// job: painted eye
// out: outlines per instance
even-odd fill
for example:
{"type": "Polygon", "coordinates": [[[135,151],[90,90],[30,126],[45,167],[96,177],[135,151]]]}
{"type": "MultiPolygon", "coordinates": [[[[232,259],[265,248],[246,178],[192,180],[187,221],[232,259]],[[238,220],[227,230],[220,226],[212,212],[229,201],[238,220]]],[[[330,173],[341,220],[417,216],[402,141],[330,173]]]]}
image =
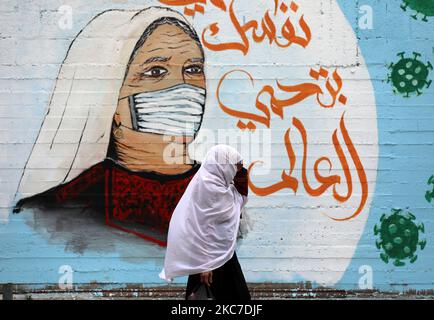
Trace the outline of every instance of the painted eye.
{"type": "Polygon", "coordinates": [[[142,73],[147,77],[156,78],[157,78],[162,76],[168,72],[166,68],[155,66],[157,67],[152,67],[152,68],[142,73]]]}
{"type": "Polygon", "coordinates": [[[190,75],[199,75],[203,73],[203,67],[200,65],[191,65],[193,66],[189,66],[184,69],[184,72],[190,75]]]}

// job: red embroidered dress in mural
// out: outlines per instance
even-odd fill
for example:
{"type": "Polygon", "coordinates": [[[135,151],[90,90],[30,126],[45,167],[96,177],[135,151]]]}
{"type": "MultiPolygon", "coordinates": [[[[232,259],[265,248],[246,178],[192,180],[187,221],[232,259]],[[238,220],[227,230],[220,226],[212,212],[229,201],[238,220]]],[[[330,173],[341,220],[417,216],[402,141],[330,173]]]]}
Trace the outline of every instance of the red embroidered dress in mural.
{"type": "Polygon", "coordinates": [[[131,171],[113,161],[112,159],[107,158],[91,167],[69,182],[58,186],[38,195],[20,201],[16,207],[21,207],[30,200],[43,199],[43,203],[51,207],[55,206],[60,208],[67,203],[82,202],[85,207],[100,211],[107,225],[131,233],[165,247],[170,218],[175,208],[192,178],[201,165],[195,162],[189,170],[181,174],[169,175],[160,174],[155,172],[139,172],[131,171]]]}

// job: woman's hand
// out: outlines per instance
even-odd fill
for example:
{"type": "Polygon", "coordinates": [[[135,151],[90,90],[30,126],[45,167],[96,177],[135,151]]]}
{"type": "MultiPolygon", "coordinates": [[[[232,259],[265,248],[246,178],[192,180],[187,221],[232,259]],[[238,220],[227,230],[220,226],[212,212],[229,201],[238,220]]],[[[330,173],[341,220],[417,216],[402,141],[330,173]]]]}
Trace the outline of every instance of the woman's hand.
{"type": "Polygon", "coordinates": [[[245,196],[248,196],[248,172],[246,168],[242,167],[241,168],[236,174],[233,181],[235,186],[239,193],[245,196]]]}
{"type": "Polygon", "coordinates": [[[208,271],[210,272],[204,272],[200,273],[200,278],[202,283],[204,283],[209,286],[212,284],[212,271],[208,271]]]}

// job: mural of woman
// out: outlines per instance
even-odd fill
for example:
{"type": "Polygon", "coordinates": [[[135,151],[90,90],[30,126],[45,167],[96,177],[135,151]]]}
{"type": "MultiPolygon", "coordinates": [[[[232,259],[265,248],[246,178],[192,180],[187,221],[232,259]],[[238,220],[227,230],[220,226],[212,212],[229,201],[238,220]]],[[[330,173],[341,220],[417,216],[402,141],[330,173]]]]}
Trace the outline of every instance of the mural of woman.
{"type": "Polygon", "coordinates": [[[189,158],[187,147],[194,139],[201,125],[206,97],[206,86],[204,70],[204,54],[198,35],[181,14],[169,9],[158,7],[152,7],[139,11],[108,10],[102,13],[89,22],[73,41],[62,64],[44,121],[24,170],[18,189],[14,213],[26,208],[44,207],[44,219],[50,219],[50,212],[56,211],[68,215],[66,208],[77,207],[94,212],[95,220],[161,245],[165,246],[168,226],[171,215],[189,182],[200,167],[199,163],[189,158]]]}

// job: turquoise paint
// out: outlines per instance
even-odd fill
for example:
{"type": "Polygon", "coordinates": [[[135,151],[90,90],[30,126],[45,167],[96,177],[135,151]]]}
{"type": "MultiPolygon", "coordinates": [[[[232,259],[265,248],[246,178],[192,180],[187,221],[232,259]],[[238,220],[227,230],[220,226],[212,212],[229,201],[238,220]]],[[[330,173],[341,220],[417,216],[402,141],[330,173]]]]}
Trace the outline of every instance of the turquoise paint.
{"type": "MultiPolygon", "coordinates": [[[[426,289],[434,289],[434,206],[426,201],[427,180],[434,172],[434,132],[432,124],[434,120],[434,87],[426,88],[422,95],[406,99],[399,95],[393,94],[391,85],[386,82],[388,71],[386,64],[395,61],[397,52],[420,52],[425,60],[434,61],[434,18],[429,17],[427,22],[414,20],[400,8],[400,1],[382,1],[366,0],[358,3],[372,6],[374,15],[374,30],[360,30],[357,24],[358,9],[353,1],[338,0],[359,38],[359,44],[368,66],[376,93],[379,137],[379,161],[375,194],[364,233],[351,263],[336,288],[345,289],[358,289],[359,267],[367,264],[373,268],[374,288],[385,290],[426,289]],[[415,263],[400,267],[385,264],[379,257],[380,252],[375,246],[374,225],[378,223],[383,212],[388,212],[392,207],[409,208],[425,226],[427,244],[415,263]]],[[[2,244],[0,256],[0,282],[29,283],[57,283],[59,278],[58,268],[62,265],[71,265],[74,271],[74,283],[83,284],[95,281],[105,283],[142,283],[147,285],[164,284],[157,277],[162,262],[162,258],[146,258],[146,250],[134,261],[128,261],[115,252],[103,253],[96,251],[87,251],[82,255],[64,251],[64,245],[51,242],[26,225],[26,215],[11,215],[9,223],[0,225],[0,240],[2,244]],[[15,237],[14,234],[23,234],[27,237],[15,237]],[[25,256],[40,257],[29,259],[25,256]]],[[[32,89],[44,91],[36,101],[29,98],[29,103],[35,102],[35,116],[41,116],[48,100],[46,92],[51,90],[51,84],[45,83],[32,89]]],[[[90,12],[77,20],[73,30],[68,31],[71,38],[94,14],[90,12]]],[[[259,275],[251,271],[247,275],[247,280],[258,282],[269,280],[266,274],[259,275]]],[[[58,58],[63,56],[69,41],[65,41],[52,50],[58,58]]],[[[144,1],[130,1],[131,5],[140,6],[144,1]]],[[[175,283],[185,283],[185,278],[180,278],[175,283]]],[[[9,156],[16,151],[13,147],[8,152],[9,156]]],[[[30,134],[25,141],[32,141],[30,134]]],[[[141,250],[137,244],[135,250],[141,250]]],[[[4,178],[0,183],[5,185],[4,178]]],[[[14,153],[20,159],[24,158],[14,153]]]]}
{"type": "Polygon", "coordinates": [[[342,9],[352,23],[353,28],[358,35],[360,47],[365,58],[373,81],[377,102],[379,145],[379,160],[375,195],[371,206],[369,218],[366,224],[364,233],[350,265],[337,287],[348,289],[357,289],[360,276],[358,270],[361,265],[370,265],[373,270],[373,287],[384,290],[429,289],[434,288],[434,209],[425,201],[426,182],[434,169],[434,132],[432,126],[419,126],[427,120],[432,123],[434,116],[434,91],[431,86],[424,94],[407,99],[393,93],[391,85],[386,82],[388,70],[385,65],[395,60],[398,52],[421,52],[427,60],[434,61],[434,18],[426,22],[414,20],[400,9],[399,1],[380,1],[366,0],[362,4],[372,6],[374,15],[374,30],[359,30],[356,20],[358,13],[345,1],[339,1],[342,9]],[[400,267],[385,264],[379,257],[380,250],[375,249],[375,236],[373,232],[374,225],[378,223],[383,212],[388,211],[392,208],[409,208],[421,222],[425,224],[425,236],[427,243],[424,251],[419,254],[418,261],[411,265],[400,267]]]}

